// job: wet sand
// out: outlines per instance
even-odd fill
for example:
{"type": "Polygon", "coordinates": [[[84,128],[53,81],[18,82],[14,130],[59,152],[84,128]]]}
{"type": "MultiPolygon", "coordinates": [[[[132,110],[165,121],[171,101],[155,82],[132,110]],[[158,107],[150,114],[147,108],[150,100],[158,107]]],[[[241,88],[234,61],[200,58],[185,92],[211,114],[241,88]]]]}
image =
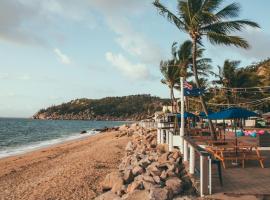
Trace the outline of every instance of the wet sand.
{"type": "Polygon", "coordinates": [[[57,145],[25,154],[6,158],[0,159],[0,199],[5,200],[10,199],[31,200],[48,199],[46,200],[63,199],[93,199],[101,190],[100,184],[108,172],[116,171],[121,159],[124,155],[124,149],[129,139],[127,136],[116,138],[115,135],[116,132],[105,132],[100,134],[79,140],[57,145]]]}

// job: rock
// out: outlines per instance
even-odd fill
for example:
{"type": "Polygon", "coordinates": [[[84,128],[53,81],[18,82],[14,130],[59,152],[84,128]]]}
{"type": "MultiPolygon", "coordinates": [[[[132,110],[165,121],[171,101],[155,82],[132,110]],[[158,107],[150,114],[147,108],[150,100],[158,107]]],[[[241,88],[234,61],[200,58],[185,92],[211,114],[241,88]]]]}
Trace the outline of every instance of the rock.
{"type": "Polygon", "coordinates": [[[102,190],[104,191],[112,189],[112,187],[116,184],[123,184],[123,180],[120,173],[118,172],[111,172],[110,174],[106,175],[105,179],[104,180],[101,185],[102,185],[102,190]]]}
{"type": "Polygon", "coordinates": [[[133,151],[133,147],[134,148],[132,143],[133,142],[129,141],[125,149],[125,150],[129,152],[129,151],[133,151]]]}
{"type": "Polygon", "coordinates": [[[166,163],[168,161],[168,157],[169,153],[167,152],[168,153],[164,153],[158,158],[158,162],[161,164],[166,163]]]}
{"type": "Polygon", "coordinates": [[[167,178],[167,172],[164,170],[163,170],[160,176],[161,179],[164,180],[167,178]]]}
{"type": "Polygon", "coordinates": [[[179,151],[175,151],[174,153],[173,151],[172,158],[174,158],[175,160],[180,157],[180,152],[179,151]]]}
{"type": "Polygon", "coordinates": [[[104,193],[99,196],[94,199],[96,200],[120,200],[122,199],[111,191],[107,191],[109,192],[104,193]]]}
{"type": "Polygon", "coordinates": [[[150,190],[154,187],[155,187],[155,183],[147,182],[148,181],[143,181],[143,185],[144,189],[149,191],[150,190]]]}
{"type": "Polygon", "coordinates": [[[132,174],[135,176],[137,176],[143,173],[143,171],[144,171],[142,167],[138,166],[135,166],[132,170],[132,174]]]}
{"type": "Polygon", "coordinates": [[[125,169],[124,174],[123,178],[125,183],[128,184],[133,181],[133,179],[134,177],[131,169],[127,169],[129,170],[126,170],[125,169]]]}
{"type": "Polygon", "coordinates": [[[151,183],[154,184],[155,182],[153,178],[154,177],[152,177],[148,175],[143,175],[143,180],[151,183]]]}
{"type": "Polygon", "coordinates": [[[159,176],[153,176],[154,181],[155,181],[158,185],[160,182],[161,181],[159,176]]]}
{"type": "Polygon", "coordinates": [[[123,199],[128,200],[149,200],[149,192],[148,192],[145,190],[137,190],[132,193],[130,193],[123,198],[123,199]]]}
{"type": "Polygon", "coordinates": [[[146,168],[150,163],[151,165],[151,163],[148,158],[148,156],[145,157],[145,158],[139,161],[139,165],[144,168],[146,168]]]}
{"type": "Polygon", "coordinates": [[[124,189],[123,181],[121,182],[122,181],[117,181],[113,186],[111,190],[113,193],[117,194],[121,194],[124,189]]]}
{"type": "Polygon", "coordinates": [[[166,151],[165,145],[163,144],[158,144],[156,148],[159,153],[165,153],[166,151]]]}
{"type": "Polygon", "coordinates": [[[151,148],[155,148],[157,146],[157,142],[156,139],[153,139],[150,144],[150,145],[151,148]]]}
{"type": "Polygon", "coordinates": [[[181,180],[180,179],[176,177],[171,177],[173,178],[169,178],[168,181],[167,179],[165,185],[167,186],[165,187],[172,191],[174,195],[180,194],[181,193],[183,189],[183,185],[181,180]]]}
{"type": "Polygon", "coordinates": [[[132,183],[128,185],[127,189],[127,193],[131,193],[137,189],[143,188],[142,187],[142,181],[136,181],[132,182],[132,183]]]}
{"type": "Polygon", "coordinates": [[[150,198],[148,199],[153,200],[166,200],[168,199],[168,195],[169,191],[167,189],[163,188],[152,188],[150,191],[150,196],[149,194],[150,198]]]}
{"type": "Polygon", "coordinates": [[[155,163],[153,163],[147,167],[147,171],[153,176],[160,176],[161,175],[161,171],[156,167],[155,163]]]}
{"type": "Polygon", "coordinates": [[[88,132],[84,130],[80,132],[80,134],[84,134],[88,132]]]}

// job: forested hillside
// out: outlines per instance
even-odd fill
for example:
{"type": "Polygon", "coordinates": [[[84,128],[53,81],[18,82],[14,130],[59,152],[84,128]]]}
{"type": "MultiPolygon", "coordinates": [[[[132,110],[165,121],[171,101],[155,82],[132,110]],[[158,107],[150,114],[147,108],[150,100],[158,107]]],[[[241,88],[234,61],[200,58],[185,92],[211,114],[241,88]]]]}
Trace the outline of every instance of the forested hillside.
{"type": "Polygon", "coordinates": [[[39,119],[63,119],[72,120],[70,119],[79,120],[137,120],[144,119],[154,114],[154,112],[162,109],[162,105],[168,103],[169,101],[161,98],[148,95],[130,95],[132,96],[114,97],[108,97],[100,99],[85,99],[87,98],[73,100],[67,103],[62,104],[49,107],[45,109],[42,109],[35,114],[32,118],[39,119]]]}

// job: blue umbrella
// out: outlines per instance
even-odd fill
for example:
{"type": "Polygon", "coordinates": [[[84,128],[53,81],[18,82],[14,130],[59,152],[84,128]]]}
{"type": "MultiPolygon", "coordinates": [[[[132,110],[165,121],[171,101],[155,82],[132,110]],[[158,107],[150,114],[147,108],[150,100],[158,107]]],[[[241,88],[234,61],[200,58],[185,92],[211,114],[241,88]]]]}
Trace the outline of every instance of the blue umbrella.
{"type": "MultiPolygon", "coordinates": [[[[230,108],[219,112],[213,113],[209,115],[208,116],[209,119],[213,119],[217,120],[218,119],[241,119],[250,117],[259,115],[254,112],[241,108],[233,107],[235,108],[230,108]]],[[[236,151],[236,155],[237,153],[237,144],[238,146],[236,131],[236,125],[235,128],[235,135],[236,151]]],[[[225,134],[224,136],[224,141],[225,139],[225,134]]]]}
{"type": "MultiPolygon", "coordinates": [[[[205,112],[200,112],[199,115],[199,117],[204,118],[206,118],[206,116],[205,112]]],[[[212,111],[208,110],[208,114],[214,113],[212,111]]]]}
{"type": "Polygon", "coordinates": [[[235,108],[230,108],[222,111],[210,114],[208,116],[209,119],[239,119],[246,118],[254,116],[255,116],[259,115],[254,112],[241,108],[233,107],[235,108]]]}
{"type": "MultiPolygon", "coordinates": [[[[184,112],[184,116],[185,120],[187,118],[196,118],[197,116],[193,114],[188,112],[184,112]]],[[[177,114],[177,117],[180,118],[181,118],[181,114],[177,114]]]]}

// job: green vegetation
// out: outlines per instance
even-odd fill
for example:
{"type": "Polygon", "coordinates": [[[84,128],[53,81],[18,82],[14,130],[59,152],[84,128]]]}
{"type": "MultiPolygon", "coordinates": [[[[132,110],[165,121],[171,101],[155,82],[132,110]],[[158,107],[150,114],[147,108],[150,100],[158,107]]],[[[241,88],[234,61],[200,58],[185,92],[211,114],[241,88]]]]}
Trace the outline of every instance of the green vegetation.
{"type": "Polygon", "coordinates": [[[144,119],[153,115],[155,111],[162,109],[162,104],[168,104],[169,100],[159,98],[148,95],[130,95],[132,96],[114,97],[108,97],[100,99],[78,99],[65,103],[56,106],[52,106],[46,109],[41,109],[38,113],[33,116],[33,118],[40,119],[64,119],[71,120],[69,119],[82,120],[137,120],[144,119]]]}
{"type": "MultiPolygon", "coordinates": [[[[211,44],[218,45],[232,45],[237,47],[246,48],[250,47],[247,41],[239,36],[231,35],[232,32],[239,31],[243,30],[246,26],[255,27],[260,27],[257,23],[247,20],[230,20],[230,19],[238,17],[240,9],[240,7],[237,3],[233,3],[221,9],[220,7],[224,0],[179,0],[177,7],[177,14],[175,14],[162,5],[159,0],[155,0],[153,4],[158,9],[160,13],[176,26],[180,31],[187,33],[190,38],[192,42],[192,64],[193,72],[195,83],[198,88],[201,88],[198,72],[197,63],[198,49],[202,44],[205,36],[211,44]]],[[[200,100],[204,111],[208,115],[208,111],[204,96],[200,96],[200,100]]],[[[209,124],[212,137],[215,139],[216,137],[212,122],[209,119],[209,124]]]]}

